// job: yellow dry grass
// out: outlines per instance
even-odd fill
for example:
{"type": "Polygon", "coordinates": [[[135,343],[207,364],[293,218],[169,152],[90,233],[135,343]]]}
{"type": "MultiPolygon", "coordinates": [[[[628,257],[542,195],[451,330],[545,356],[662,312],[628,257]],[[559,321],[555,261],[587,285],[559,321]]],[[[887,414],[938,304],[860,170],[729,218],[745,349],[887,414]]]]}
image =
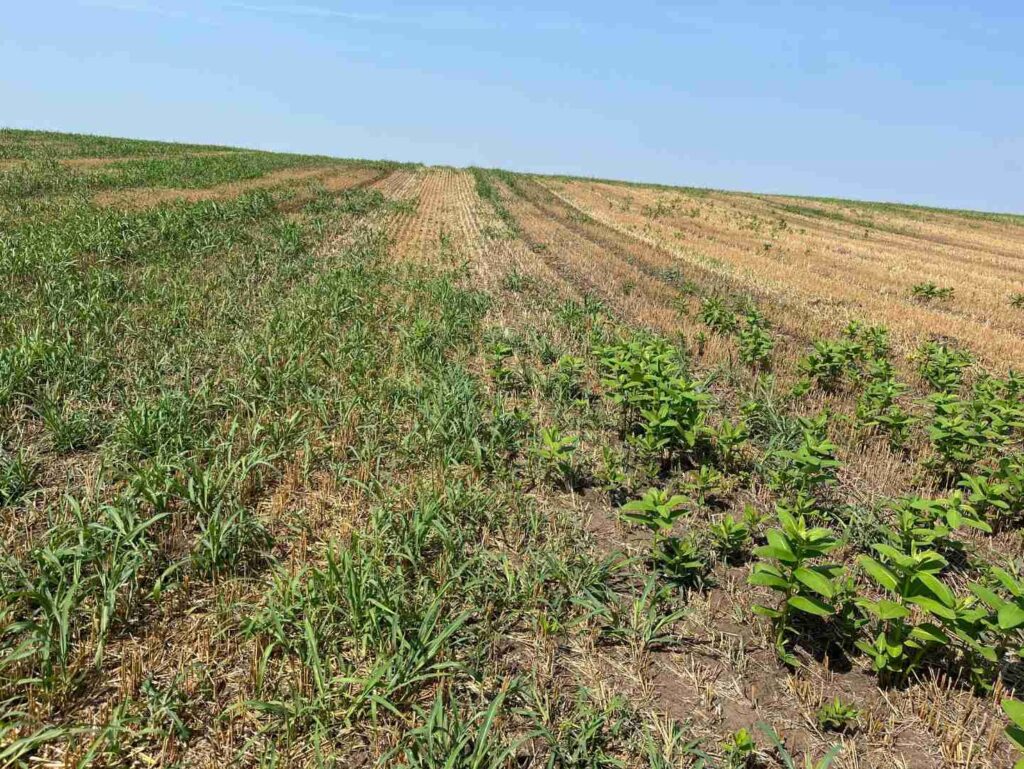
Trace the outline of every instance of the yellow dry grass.
{"type": "Polygon", "coordinates": [[[92,197],[97,205],[130,208],[146,208],[171,201],[196,202],[203,200],[229,200],[249,191],[316,181],[329,191],[336,192],[368,183],[380,176],[380,172],[370,167],[346,167],[319,166],[311,168],[288,169],[272,172],[255,179],[225,183],[207,188],[189,188],[185,189],[152,187],[133,188],[102,191],[92,197]]]}
{"type": "Polygon", "coordinates": [[[565,202],[606,225],[670,252],[684,269],[688,264],[711,270],[807,318],[808,312],[823,334],[854,319],[887,325],[903,347],[909,348],[930,337],[951,337],[971,349],[984,363],[999,367],[1019,365],[1024,347],[1024,311],[1010,307],[1009,296],[1024,291],[1024,226],[1011,220],[898,207],[636,186],[603,182],[547,179],[542,183],[565,202]],[[950,300],[922,303],[911,295],[913,285],[928,282],[956,289],[950,300]]]}

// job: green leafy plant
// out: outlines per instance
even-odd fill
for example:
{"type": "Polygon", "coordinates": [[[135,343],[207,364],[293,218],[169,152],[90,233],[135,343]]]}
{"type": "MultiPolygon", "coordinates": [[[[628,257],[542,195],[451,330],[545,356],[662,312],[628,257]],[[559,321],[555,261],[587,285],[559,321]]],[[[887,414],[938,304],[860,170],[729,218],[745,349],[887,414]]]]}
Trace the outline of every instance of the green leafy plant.
{"type": "Polygon", "coordinates": [[[686,609],[679,605],[678,592],[669,586],[659,584],[658,577],[652,574],[648,577],[640,594],[624,601],[615,593],[606,589],[590,592],[576,599],[578,603],[589,608],[588,619],[596,622],[601,636],[611,641],[627,643],[638,651],[645,651],[671,648],[679,645],[680,639],[673,631],[673,627],[687,614],[686,609]]]}
{"type": "Polygon", "coordinates": [[[522,452],[522,445],[532,431],[532,421],[527,413],[516,407],[509,409],[502,403],[497,403],[493,409],[491,419],[480,426],[481,460],[485,468],[491,471],[506,471],[522,452]]]}
{"type": "Polygon", "coordinates": [[[749,431],[745,422],[741,421],[733,423],[725,418],[715,431],[715,439],[723,461],[727,465],[734,464],[743,446],[747,443],[749,436],[749,431]]]}
{"type": "Polygon", "coordinates": [[[721,472],[711,465],[701,464],[697,471],[686,484],[686,490],[691,493],[698,504],[704,506],[720,497],[726,488],[727,478],[721,472]]]}
{"type": "Polygon", "coordinates": [[[756,745],[750,732],[742,727],[721,744],[721,748],[725,765],[729,769],[744,769],[750,766],[756,755],[756,745]]]}
{"type": "MultiPolygon", "coordinates": [[[[1010,724],[1006,728],[1005,732],[1018,751],[1024,754],[1024,702],[1013,699],[1004,699],[1001,704],[1002,709],[1010,720],[1010,724]]],[[[1024,756],[1014,764],[1014,769],[1024,769],[1024,756]]]]}
{"type": "Polygon", "coordinates": [[[973,475],[963,472],[959,485],[967,496],[967,503],[978,519],[999,519],[1011,515],[1010,484],[1002,480],[998,473],[991,473],[984,472],[973,475]]]}
{"type": "Polygon", "coordinates": [[[749,526],[743,522],[737,522],[732,515],[725,515],[720,522],[709,525],[709,535],[715,552],[724,560],[728,562],[740,560],[746,555],[750,548],[751,538],[749,526]]]}
{"type": "Polygon", "coordinates": [[[27,496],[33,487],[39,471],[38,463],[24,448],[13,454],[4,452],[0,448],[0,508],[15,504],[27,496]]]}
{"type": "Polygon", "coordinates": [[[911,295],[916,299],[927,302],[933,300],[944,300],[952,297],[954,293],[954,287],[941,287],[933,282],[929,281],[913,285],[911,289],[911,295]]]}
{"type": "Polygon", "coordinates": [[[821,487],[836,484],[836,471],[841,465],[835,454],[836,446],[823,435],[824,420],[816,423],[803,425],[800,443],[795,450],[780,449],[775,451],[772,457],[777,467],[771,476],[773,483],[778,488],[804,494],[812,493],[821,487]]]}
{"type": "Polygon", "coordinates": [[[888,436],[890,444],[894,449],[902,447],[906,442],[911,428],[916,421],[897,401],[909,388],[886,375],[872,377],[859,398],[856,410],[856,417],[859,424],[865,428],[878,430],[888,436]]]}
{"type": "Polygon", "coordinates": [[[775,345],[775,340],[764,326],[752,324],[748,321],[748,325],[739,332],[738,338],[739,354],[740,360],[752,368],[757,369],[768,368],[775,345]]]}
{"type": "Polygon", "coordinates": [[[619,511],[620,518],[629,523],[643,526],[659,534],[667,534],[672,528],[676,520],[686,514],[690,499],[681,495],[672,495],[662,489],[652,488],[645,492],[641,499],[632,501],[621,507],[619,511]]]}
{"type": "Polygon", "coordinates": [[[856,376],[863,357],[863,347],[860,343],[845,339],[833,341],[827,340],[814,341],[814,350],[799,362],[799,368],[820,387],[827,391],[835,391],[848,375],[856,376]]]}
{"type": "Polygon", "coordinates": [[[918,372],[923,380],[935,390],[940,392],[949,393],[956,391],[963,381],[963,372],[973,363],[970,355],[963,351],[952,348],[941,342],[929,341],[922,344],[917,350],[918,372]]]}
{"type": "Polygon", "coordinates": [[[66,401],[62,402],[53,395],[45,398],[39,412],[50,438],[53,448],[61,452],[69,452],[91,447],[99,439],[99,431],[93,415],[84,408],[74,409],[66,401]]]}
{"type": "Polygon", "coordinates": [[[701,310],[701,318],[704,323],[715,332],[724,335],[732,334],[738,328],[738,322],[735,312],[726,304],[725,300],[719,297],[708,297],[702,301],[701,310]]]}
{"type": "Polygon", "coordinates": [[[819,708],[816,714],[816,721],[822,730],[835,732],[846,733],[856,729],[860,715],[860,710],[853,706],[843,701],[837,696],[831,701],[826,703],[819,708]]]}
{"type": "Polygon", "coordinates": [[[423,714],[423,723],[407,733],[401,747],[388,754],[389,758],[401,755],[401,766],[411,769],[438,769],[442,767],[463,767],[467,769],[484,769],[504,765],[516,750],[518,743],[502,741],[497,727],[510,686],[506,683],[485,709],[466,717],[461,711],[454,697],[443,690],[439,690],[429,711],[423,714]]]}
{"type": "Polygon", "coordinates": [[[626,469],[625,460],[621,451],[611,446],[602,446],[602,460],[595,473],[601,489],[607,493],[612,503],[617,506],[621,506],[626,503],[626,498],[631,489],[631,483],[626,469]]]}
{"type": "Polygon", "coordinates": [[[688,587],[701,583],[708,569],[701,547],[692,537],[657,536],[652,545],[650,558],[653,566],[663,578],[680,587],[688,587]]]}
{"type": "Polygon", "coordinates": [[[869,363],[876,365],[887,362],[891,352],[891,343],[888,329],[882,326],[867,326],[857,321],[851,321],[842,333],[844,337],[862,346],[864,355],[869,363]]]}
{"type": "Polygon", "coordinates": [[[499,341],[490,346],[487,356],[489,362],[491,375],[499,387],[509,388],[516,384],[516,374],[505,362],[514,355],[514,350],[509,344],[499,341]]]}
{"type": "Polygon", "coordinates": [[[803,515],[795,517],[783,507],[777,510],[780,528],[767,531],[767,545],[756,548],[753,553],[760,559],[755,565],[749,578],[749,584],[768,587],[780,594],[779,603],[773,607],[755,605],[752,610],[771,619],[774,627],[776,652],[782,660],[791,665],[799,664],[787,647],[788,636],[794,631],[791,618],[794,611],[818,617],[829,617],[837,611],[834,602],[839,592],[838,577],[842,569],[834,564],[813,562],[834,550],[838,543],[829,529],[808,526],[803,515]]]}
{"type": "Polygon", "coordinates": [[[600,348],[599,353],[603,373],[602,382],[613,402],[619,406],[621,415],[620,431],[631,447],[665,467],[678,457],[692,453],[708,433],[706,406],[709,396],[683,374],[683,366],[678,351],[661,340],[637,339],[600,348]]]}
{"type": "Polygon", "coordinates": [[[560,480],[567,486],[573,485],[578,477],[578,470],[575,463],[575,453],[578,447],[578,440],[569,436],[565,436],[555,427],[541,429],[541,444],[536,450],[545,472],[547,478],[560,480]]]}
{"type": "Polygon", "coordinates": [[[550,374],[546,383],[546,391],[552,397],[561,402],[573,404],[585,403],[585,392],[583,386],[583,377],[585,370],[584,360],[567,354],[558,359],[554,371],[550,374]]]}
{"type": "Polygon", "coordinates": [[[964,646],[974,684],[979,691],[990,691],[998,675],[999,667],[1010,661],[1024,658],[1024,581],[1002,568],[990,567],[981,582],[971,582],[968,588],[977,601],[974,605],[965,604],[950,628],[964,646]]]}
{"type": "Polygon", "coordinates": [[[947,476],[954,478],[966,471],[977,462],[995,445],[1000,444],[1000,436],[984,421],[978,419],[970,404],[951,394],[939,393],[928,398],[934,409],[932,420],[926,429],[935,456],[931,463],[932,467],[947,476]]]}
{"type": "Polygon", "coordinates": [[[973,509],[964,503],[962,494],[953,491],[948,497],[935,499],[912,496],[895,501],[891,507],[896,516],[892,527],[884,529],[883,533],[892,545],[909,555],[921,549],[936,549],[942,551],[951,551],[958,548],[951,538],[952,533],[965,525],[991,534],[991,528],[985,521],[977,517],[973,509]]]}
{"type": "Polygon", "coordinates": [[[864,554],[858,559],[865,572],[889,597],[875,601],[863,598],[856,603],[875,620],[873,639],[858,640],[855,645],[871,659],[875,670],[885,682],[902,681],[917,668],[929,653],[949,646],[950,639],[940,626],[957,619],[957,603],[952,591],[937,577],[947,564],[946,560],[935,551],[915,548],[908,555],[887,544],[876,544],[872,547],[882,557],[880,561],[864,554]],[[923,621],[912,620],[912,606],[924,613],[923,621]]]}

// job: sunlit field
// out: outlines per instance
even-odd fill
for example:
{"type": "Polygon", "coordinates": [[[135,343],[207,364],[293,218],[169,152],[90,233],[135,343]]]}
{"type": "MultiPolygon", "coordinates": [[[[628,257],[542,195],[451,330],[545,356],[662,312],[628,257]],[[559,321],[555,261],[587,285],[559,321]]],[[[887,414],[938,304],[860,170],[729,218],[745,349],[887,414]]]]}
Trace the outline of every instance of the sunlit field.
{"type": "Polygon", "coordinates": [[[0,146],[0,767],[320,767],[783,768],[1006,769],[1024,754],[1024,544],[1024,345],[1024,217],[319,157],[4,129],[0,146]]]}

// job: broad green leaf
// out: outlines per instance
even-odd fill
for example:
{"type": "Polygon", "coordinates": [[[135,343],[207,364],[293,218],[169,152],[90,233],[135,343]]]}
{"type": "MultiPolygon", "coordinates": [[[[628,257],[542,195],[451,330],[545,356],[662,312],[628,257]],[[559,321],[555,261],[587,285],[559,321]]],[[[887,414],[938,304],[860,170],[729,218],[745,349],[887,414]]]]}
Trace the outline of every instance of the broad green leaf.
{"type": "Polygon", "coordinates": [[[811,568],[801,567],[794,571],[794,577],[807,587],[820,595],[828,599],[832,599],[835,594],[835,585],[828,577],[811,568]]]}
{"type": "Polygon", "coordinates": [[[998,611],[998,624],[1001,629],[1007,630],[1016,628],[1024,624],[1024,609],[1019,604],[1006,602],[998,611]]]}
{"type": "Polygon", "coordinates": [[[751,607],[752,612],[758,615],[774,619],[782,616],[782,612],[762,605],[756,604],[751,607]]]}
{"type": "Polygon", "coordinates": [[[1003,710],[1013,723],[1020,727],[1024,728],[1024,702],[1013,699],[1004,699],[1001,704],[1003,710]]]}
{"type": "Polygon", "coordinates": [[[948,636],[932,623],[923,623],[913,628],[910,636],[917,640],[921,640],[942,645],[947,645],[950,640],[948,636]]]}
{"type": "Polygon", "coordinates": [[[904,644],[902,638],[896,630],[891,631],[880,634],[876,644],[879,648],[884,649],[890,657],[897,658],[903,653],[904,644]]]}
{"type": "Polygon", "coordinates": [[[882,543],[873,544],[873,547],[880,555],[904,568],[911,566],[913,562],[911,558],[889,545],[882,543]]]}
{"type": "Polygon", "coordinates": [[[944,605],[948,607],[953,607],[955,603],[955,596],[949,588],[932,574],[924,573],[918,575],[917,580],[922,584],[944,605]]]}
{"type": "Polygon", "coordinates": [[[780,577],[764,571],[755,571],[749,576],[748,580],[749,584],[759,586],[764,586],[783,591],[787,590],[790,586],[788,582],[780,577]]]}
{"type": "Polygon", "coordinates": [[[787,540],[781,531],[773,529],[767,532],[766,537],[770,547],[781,555],[772,556],[787,562],[796,562],[796,557],[791,548],[787,540]]]}
{"type": "Polygon", "coordinates": [[[1015,579],[1005,570],[998,567],[992,568],[992,573],[1007,590],[1014,596],[1021,596],[1024,591],[1024,586],[1015,579]]]}
{"type": "Polygon", "coordinates": [[[968,587],[970,591],[992,610],[999,611],[1006,602],[993,591],[986,587],[972,582],[968,587]]]}
{"type": "Polygon", "coordinates": [[[898,587],[899,582],[895,574],[877,561],[867,556],[860,556],[859,562],[866,572],[881,586],[891,591],[896,591],[898,587]]]}
{"type": "Polygon", "coordinates": [[[909,615],[910,611],[904,606],[898,603],[887,600],[881,600],[877,602],[865,602],[865,604],[870,611],[883,620],[900,619],[909,615]]]}
{"type": "Polygon", "coordinates": [[[956,614],[955,610],[926,595],[917,595],[906,598],[908,602],[919,606],[929,612],[944,619],[951,620],[956,618],[956,614]]]}
{"type": "Polygon", "coordinates": [[[754,549],[754,554],[761,558],[767,558],[777,560],[786,563],[790,563],[796,560],[791,551],[783,549],[777,548],[771,545],[765,545],[754,549]]]}
{"type": "Polygon", "coordinates": [[[829,616],[834,613],[834,609],[827,603],[813,596],[802,596],[798,595],[789,597],[787,603],[793,608],[817,616],[829,616]]]}

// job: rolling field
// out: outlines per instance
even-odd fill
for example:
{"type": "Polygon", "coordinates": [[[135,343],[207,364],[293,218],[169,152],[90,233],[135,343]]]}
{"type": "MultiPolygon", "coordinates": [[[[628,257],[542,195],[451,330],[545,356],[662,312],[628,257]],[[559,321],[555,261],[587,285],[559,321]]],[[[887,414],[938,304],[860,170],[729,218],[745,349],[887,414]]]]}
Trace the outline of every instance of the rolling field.
{"type": "Polygon", "coordinates": [[[1024,217],[270,153],[3,129],[0,152],[0,767],[611,767],[1004,769],[1020,759],[1024,733],[1024,376],[1013,371],[1024,359],[1024,217]]]}

